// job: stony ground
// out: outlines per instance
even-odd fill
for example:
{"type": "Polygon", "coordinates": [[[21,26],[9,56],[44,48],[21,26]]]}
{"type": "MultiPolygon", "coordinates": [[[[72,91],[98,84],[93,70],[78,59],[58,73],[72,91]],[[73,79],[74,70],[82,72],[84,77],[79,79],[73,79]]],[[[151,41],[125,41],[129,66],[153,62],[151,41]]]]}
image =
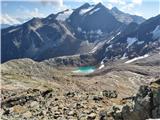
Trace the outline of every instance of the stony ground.
{"type": "Polygon", "coordinates": [[[2,119],[7,120],[14,120],[12,119],[20,120],[24,119],[31,120],[35,119],[36,120],[51,120],[55,119],[64,120],[86,120],[101,119],[106,116],[106,113],[107,109],[115,104],[123,104],[116,98],[116,94],[112,91],[109,92],[112,94],[103,94],[99,93],[99,94],[85,92],[85,93],[68,92],[61,95],[57,93],[50,89],[41,91],[37,89],[29,89],[25,91],[17,91],[16,93],[12,91],[2,91],[2,115],[3,113],[2,119]]]}
{"type": "Polygon", "coordinates": [[[136,96],[132,96],[127,98],[119,99],[116,91],[103,91],[100,93],[89,93],[85,92],[81,93],[77,92],[67,92],[63,94],[59,94],[51,89],[42,90],[36,89],[21,90],[9,91],[2,90],[2,108],[1,110],[2,120],[52,120],[56,119],[61,120],[145,120],[148,118],[160,118],[160,79],[147,86],[141,86],[136,96]]]}

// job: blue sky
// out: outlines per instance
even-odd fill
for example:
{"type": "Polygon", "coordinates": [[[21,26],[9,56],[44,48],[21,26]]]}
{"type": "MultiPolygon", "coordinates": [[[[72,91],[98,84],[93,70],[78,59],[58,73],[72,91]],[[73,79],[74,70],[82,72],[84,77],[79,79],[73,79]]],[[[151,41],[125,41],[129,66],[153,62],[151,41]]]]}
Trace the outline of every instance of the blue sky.
{"type": "Polygon", "coordinates": [[[1,23],[6,21],[9,19],[10,19],[10,21],[18,20],[15,22],[19,22],[19,20],[24,19],[29,19],[35,17],[45,17],[52,13],[57,13],[55,12],[61,11],[68,8],[76,8],[80,6],[86,2],[88,2],[91,4],[95,4],[99,2],[102,2],[105,6],[109,8],[116,7],[122,11],[126,12],[127,13],[139,15],[144,17],[145,18],[149,18],[157,15],[160,14],[160,4],[159,0],[52,0],[48,1],[44,0],[30,0],[26,1],[22,0],[12,0],[8,1],[4,0],[3,1],[1,4],[1,23]]]}

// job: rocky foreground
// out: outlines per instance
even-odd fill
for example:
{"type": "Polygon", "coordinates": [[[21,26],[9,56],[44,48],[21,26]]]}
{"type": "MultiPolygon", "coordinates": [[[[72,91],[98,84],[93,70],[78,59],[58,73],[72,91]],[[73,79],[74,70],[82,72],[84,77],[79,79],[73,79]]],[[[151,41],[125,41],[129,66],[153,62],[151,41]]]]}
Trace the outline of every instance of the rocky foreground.
{"type": "Polygon", "coordinates": [[[54,66],[51,61],[46,64],[46,62],[36,62],[30,59],[25,59],[13,60],[5,63],[1,65],[1,84],[2,82],[1,89],[1,120],[55,120],[53,119],[61,120],[145,120],[151,118],[160,118],[160,67],[160,59],[159,54],[157,54],[141,60],[139,60],[129,64],[126,64],[125,61],[118,61],[109,65],[110,64],[105,64],[104,68],[100,70],[97,69],[94,73],[90,74],[83,75],[72,73],[73,67],[60,67],[54,66]]]}
{"type": "Polygon", "coordinates": [[[56,119],[61,120],[144,120],[148,118],[160,118],[160,80],[152,83],[148,86],[141,86],[136,96],[132,96],[127,98],[119,99],[118,100],[116,91],[103,91],[99,94],[91,93],[84,93],[68,92],[64,94],[59,94],[51,89],[41,91],[37,89],[29,89],[25,91],[20,91],[20,90],[16,93],[12,91],[2,91],[2,105],[1,114],[3,120],[52,120],[56,119]]]}

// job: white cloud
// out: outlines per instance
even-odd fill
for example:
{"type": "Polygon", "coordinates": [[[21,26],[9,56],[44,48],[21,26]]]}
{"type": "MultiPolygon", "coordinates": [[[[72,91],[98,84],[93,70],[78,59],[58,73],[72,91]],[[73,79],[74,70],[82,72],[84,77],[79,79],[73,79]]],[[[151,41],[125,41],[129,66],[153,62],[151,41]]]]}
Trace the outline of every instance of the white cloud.
{"type": "Polygon", "coordinates": [[[63,4],[63,0],[42,0],[40,1],[44,4],[53,4],[55,6],[61,7],[65,4],[63,4]]]}
{"type": "Polygon", "coordinates": [[[132,10],[135,6],[135,4],[131,3],[127,4],[126,6],[122,6],[121,9],[125,11],[128,10],[132,10]]]}
{"type": "Polygon", "coordinates": [[[142,4],[143,0],[132,0],[132,1],[121,7],[121,9],[125,11],[128,10],[132,10],[135,6],[140,5],[142,4]]]}
{"type": "MultiPolygon", "coordinates": [[[[88,2],[96,4],[100,2],[104,4],[110,9],[114,6],[118,5],[120,9],[124,11],[131,10],[138,5],[141,5],[143,1],[144,0],[130,0],[130,2],[127,0],[66,0],[67,1],[83,3],[88,2]]],[[[49,5],[53,6],[53,12],[56,12],[54,13],[67,9],[72,7],[70,7],[65,5],[64,2],[65,0],[27,0],[30,1],[39,1],[43,4],[45,5],[47,4],[51,4],[49,5]]],[[[38,8],[35,8],[31,10],[26,10],[26,8],[20,9],[22,8],[18,9],[17,14],[19,11],[23,11],[24,12],[24,16],[22,13],[21,18],[26,19],[36,17],[45,17],[48,15],[44,15],[44,12],[39,10],[38,8]]],[[[20,23],[20,20],[16,19],[16,18],[20,16],[15,17],[17,16],[14,17],[14,18],[10,16],[7,14],[5,15],[1,15],[0,20],[1,18],[1,24],[2,22],[4,23],[15,24],[20,23]]],[[[136,12],[135,14],[140,14],[136,12]]]]}
{"type": "MultiPolygon", "coordinates": [[[[105,1],[103,0],[66,0],[66,1],[71,2],[84,3],[88,3],[86,2],[96,4],[100,2],[103,3],[105,1]]],[[[64,0],[64,1],[65,1],[65,0],[64,0]]]]}
{"type": "Polygon", "coordinates": [[[125,5],[126,3],[126,1],[124,0],[108,0],[109,3],[117,4],[121,5],[125,5]]]}
{"type": "MultiPolygon", "coordinates": [[[[138,5],[142,4],[143,0],[130,0],[130,2],[127,0],[107,0],[108,3],[118,4],[121,5],[134,4],[138,5]]],[[[104,1],[106,0],[102,0],[104,1]]]]}
{"type": "Polygon", "coordinates": [[[17,18],[12,17],[7,14],[1,14],[0,19],[0,24],[6,24],[10,25],[21,24],[21,22],[16,19],[17,18]]]}
{"type": "Polygon", "coordinates": [[[40,0],[43,5],[48,5],[49,4],[50,6],[51,4],[54,10],[54,12],[57,12],[65,10],[70,8],[70,7],[65,5],[64,2],[64,0],[40,0]]]}
{"type": "Polygon", "coordinates": [[[27,18],[40,17],[45,17],[43,13],[39,12],[39,9],[38,8],[34,8],[34,10],[33,11],[27,10],[25,11],[25,15],[27,18]]]}
{"type": "Polygon", "coordinates": [[[113,5],[109,3],[109,4],[106,5],[106,7],[110,9],[113,8],[113,5]]]}
{"type": "Polygon", "coordinates": [[[120,9],[124,10],[122,11],[131,10],[138,5],[141,5],[143,1],[144,0],[129,0],[131,1],[125,0],[107,0],[106,4],[106,6],[108,7],[109,6],[110,8],[112,4],[112,6],[119,5],[120,7],[120,9]],[[111,4],[109,5],[107,5],[107,4],[111,4]]]}
{"type": "Polygon", "coordinates": [[[140,4],[138,5],[142,4],[142,0],[132,0],[132,3],[135,4],[140,4]]]}
{"type": "Polygon", "coordinates": [[[104,2],[101,0],[92,0],[92,2],[96,4],[101,2],[102,3],[104,2]]]}

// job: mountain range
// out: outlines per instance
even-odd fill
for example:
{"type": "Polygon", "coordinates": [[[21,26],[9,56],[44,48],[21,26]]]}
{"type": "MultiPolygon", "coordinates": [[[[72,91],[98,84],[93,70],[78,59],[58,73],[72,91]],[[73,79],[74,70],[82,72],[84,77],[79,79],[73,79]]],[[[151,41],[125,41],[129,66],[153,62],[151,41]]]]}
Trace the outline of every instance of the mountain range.
{"type": "Polygon", "coordinates": [[[39,61],[44,60],[55,57],[90,53],[98,46],[105,43],[106,39],[107,39],[125,30],[130,23],[135,22],[139,24],[146,20],[141,17],[127,14],[120,11],[116,8],[110,10],[100,3],[96,5],[90,5],[87,3],[76,9],[72,10],[68,9],[64,11],[60,12],[56,14],[52,14],[45,18],[34,18],[23,24],[15,26],[10,27],[2,30],[2,62],[4,62],[12,59],[23,58],[31,58],[39,61]],[[125,19],[126,21],[122,20],[125,19]]]}
{"type": "Polygon", "coordinates": [[[12,26],[8,28],[2,30],[2,59],[1,57],[2,63],[12,59],[23,58],[30,58],[34,60],[39,61],[50,59],[53,63],[60,64],[58,63],[65,64],[82,66],[80,65],[90,65],[102,63],[109,61],[117,60],[132,59],[140,56],[144,56],[154,52],[158,52],[160,44],[160,15],[154,17],[147,20],[141,17],[124,13],[116,8],[115,7],[110,10],[100,3],[96,5],[91,5],[87,3],[78,8],[73,10],[68,9],[64,11],[60,12],[56,14],[52,14],[45,18],[34,18],[23,24],[16,26],[12,26]],[[75,65],[73,61],[76,63],[75,65]]]}
{"type": "Polygon", "coordinates": [[[116,8],[108,9],[101,3],[93,5],[86,3],[76,9],[67,9],[58,13],[49,15],[45,18],[34,18],[22,24],[1,29],[1,62],[1,90],[2,94],[1,111],[2,120],[45,120],[105,120],[146,120],[160,118],[160,15],[150,18],[146,20],[142,17],[128,14],[121,11],[116,8]]]}

